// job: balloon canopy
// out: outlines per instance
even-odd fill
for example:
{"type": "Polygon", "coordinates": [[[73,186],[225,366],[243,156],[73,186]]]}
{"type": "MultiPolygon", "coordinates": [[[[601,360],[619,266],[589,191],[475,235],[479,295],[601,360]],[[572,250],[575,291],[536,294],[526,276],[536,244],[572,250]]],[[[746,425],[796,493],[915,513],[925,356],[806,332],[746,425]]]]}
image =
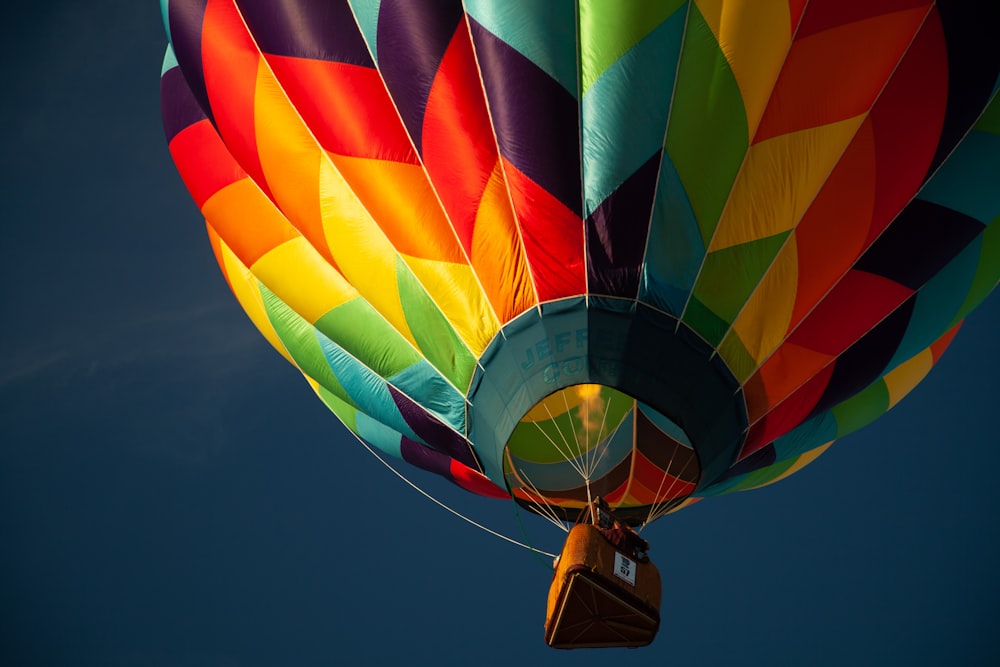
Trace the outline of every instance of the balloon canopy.
{"type": "Polygon", "coordinates": [[[1000,279],[1000,200],[999,3],[916,0],[607,1],[528,0],[162,0],[170,43],[161,77],[163,120],[172,156],[206,222],[222,273],[251,320],[349,429],[378,450],[444,476],[471,491],[572,517],[593,493],[637,524],[707,496],[769,484],[812,462],[831,442],[877,418],[910,391],[936,362],[966,316],[1000,279]]]}

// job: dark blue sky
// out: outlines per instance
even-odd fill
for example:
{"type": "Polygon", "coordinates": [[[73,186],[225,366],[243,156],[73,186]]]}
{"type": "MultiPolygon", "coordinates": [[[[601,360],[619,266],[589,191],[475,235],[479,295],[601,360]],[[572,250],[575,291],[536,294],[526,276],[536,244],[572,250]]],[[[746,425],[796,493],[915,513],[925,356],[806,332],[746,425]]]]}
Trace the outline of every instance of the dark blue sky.
{"type": "MultiPolygon", "coordinates": [[[[1000,662],[1000,572],[997,567],[1000,443],[996,430],[1000,303],[996,294],[974,315],[930,378],[884,420],[838,444],[803,473],[767,489],[711,500],[663,520],[644,532],[664,580],[663,628],[653,646],[635,651],[558,652],[544,646],[542,628],[550,571],[531,554],[470,527],[416,494],[358,446],[286,363],[265,344],[235,304],[214,264],[201,219],[172,166],[159,125],[158,75],[165,43],[156,2],[52,2],[5,8],[0,61],[7,64],[0,118],[3,127],[0,368],[0,665],[240,666],[361,664],[599,664],[622,659],[672,665],[994,665],[1000,662]]],[[[461,510],[516,538],[521,534],[511,504],[474,498],[415,471],[413,478],[461,510]]],[[[522,516],[530,540],[553,552],[560,536],[545,523],[522,516]]]]}

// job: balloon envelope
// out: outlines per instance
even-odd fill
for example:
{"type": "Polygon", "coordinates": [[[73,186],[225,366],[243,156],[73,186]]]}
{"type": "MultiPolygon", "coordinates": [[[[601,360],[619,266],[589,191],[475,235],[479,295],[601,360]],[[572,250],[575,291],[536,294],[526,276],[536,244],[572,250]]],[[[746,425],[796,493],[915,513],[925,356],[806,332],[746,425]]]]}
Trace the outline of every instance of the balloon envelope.
{"type": "Polygon", "coordinates": [[[571,516],[594,493],[637,523],[707,496],[769,484],[812,462],[831,442],[880,416],[914,387],[940,357],[964,316],[992,290],[1000,276],[1000,117],[996,4],[920,0],[692,2],[306,0],[163,0],[170,43],[161,78],[164,125],[174,161],[205,218],[220,268],[251,320],[348,428],[370,445],[477,493],[551,505],[558,516],[571,516]]]}

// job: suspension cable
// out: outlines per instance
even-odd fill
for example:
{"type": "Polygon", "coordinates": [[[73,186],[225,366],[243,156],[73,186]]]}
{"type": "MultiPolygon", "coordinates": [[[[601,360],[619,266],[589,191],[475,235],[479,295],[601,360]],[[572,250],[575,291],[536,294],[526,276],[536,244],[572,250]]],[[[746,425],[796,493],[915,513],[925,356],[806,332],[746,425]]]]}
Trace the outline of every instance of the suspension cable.
{"type": "Polygon", "coordinates": [[[435,498],[411,481],[385,460],[357,434],[352,431],[353,435],[369,452],[398,477],[411,487],[436,504],[454,515],[492,535],[533,552],[553,558],[557,555],[536,548],[516,540],[491,529],[469,518],[435,498]]]}

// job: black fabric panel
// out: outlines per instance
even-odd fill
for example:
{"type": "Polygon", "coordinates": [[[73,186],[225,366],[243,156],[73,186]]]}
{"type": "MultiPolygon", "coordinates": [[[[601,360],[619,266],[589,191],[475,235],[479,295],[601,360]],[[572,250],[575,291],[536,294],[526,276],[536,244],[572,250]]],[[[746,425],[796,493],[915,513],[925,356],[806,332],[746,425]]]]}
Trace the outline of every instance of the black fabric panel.
{"type": "Polygon", "coordinates": [[[207,0],[171,0],[168,9],[168,21],[170,29],[171,44],[175,57],[193,96],[207,117],[215,124],[208,98],[203,68],[201,47],[202,31],[207,0]]]}
{"type": "Polygon", "coordinates": [[[576,215],[582,216],[582,192],[580,166],[579,110],[576,98],[546,72],[477,22],[470,20],[473,42],[481,72],[500,153],[518,169],[551,194],[576,215]]]}
{"type": "Polygon", "coordinates": [[[657,151],[650,159],[628,177],[587,219],[588,289],[593,294],[601,294],[633,298],[638,292],[641,264],[644,256],[662,151],[657,151]]]}
{"type": "Polygon", "coordinates": [[[454,0],[422,0],[418,2],[403,0],[383,0],[380,6],[377,33],[378,67],[418,153],[422,151],[423,120],[429,95],[442,60],[457,30],[466,28],[463,23],[464,15],[461,2],[454,0]]]}
{"type": "Polygon", "coordinates": [[[825,411],[860,392],[879,378],[886,368],[899,346],[910,322],[916,298],[915,294],[837,358],[831,378],[822,396],[807,419],[825,411]]]}
{"type": "Polygon", "coordinates": [[[347,0],[237,0],[239,9],[261,51],[268,54],[325,60],[369,67],[374,66],[367,47],[347,0]]]}
{"type": "Polygon", "coordinates": [[[192,93],[190,88],[179,67],[175,67],[166,71],[161,78],[160,90],[161,110],[165,135],[168,143],[179,133],[188,127],[206,118],[205,114],[192,93]]]}
{"type": "Polygon", "coordinates": [[[969,0],[951,1],[939,0],[937,7],[940,14],[948,52],[949,87],[947,108],[940,141],[928,175],[940,165],[973,124],[989,98],[1000,73],[1000,50],[997,46],[998,40],[997,29],[1000,24],[1000,3],[996,0],[969,0]]]}
{"type": "Polygon", "coordinates": [[[917,199],[911,202],[864,254],[854,268],[893,280],[913,290],[917,290],[935,275],[983,231],[982,223],[957,211],[926,201],[917,199]]]}
{"type": "Polygon", "coordinates": [[[720,482],[767,467],[775,463],[777,459],[775,447],[772,443],[762,448],[740,461],[718,478],[715,482],[720,482]]]}

